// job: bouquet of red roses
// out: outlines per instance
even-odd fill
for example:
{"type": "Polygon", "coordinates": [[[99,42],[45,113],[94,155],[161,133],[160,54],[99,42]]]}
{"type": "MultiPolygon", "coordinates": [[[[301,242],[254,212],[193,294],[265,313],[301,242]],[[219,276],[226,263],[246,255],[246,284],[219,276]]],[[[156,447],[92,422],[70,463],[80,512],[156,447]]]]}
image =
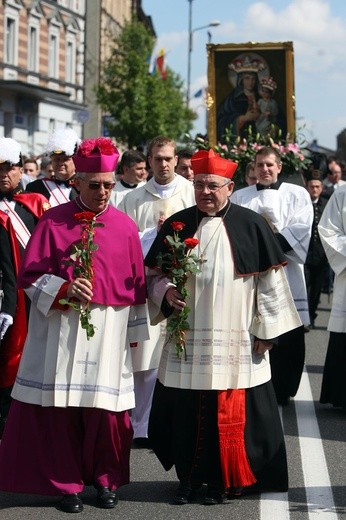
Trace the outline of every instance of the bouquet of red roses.
{"type": "MultiPolygon", "coordinates": [[[[81,241],[73,245],[72,254],[70,255],[71,261],[65,261],[64,264],[73,266],[73,277],[81,277],[86,279],[93,283],[94,275],[92,260],[93,253],[98,249],[98,245],[94,243],[95,228],[104,225],[96,221],[96,213],[86,211],[74,214],[75,220],[80,223],[81,229],[81,241]]],[[[89,302],[84,304],[79,302],[62,299],[58,302],[63,305],[67,305],[71,307],[80,314],[80,319],[81,327],[86,330],[88,340],[95,335],[95,326],[90,321],[91,315],[89,307],[89,302]]]]}
{"type": "MultiPolygon", "coordinates": [[[[174,232],[173,236],[169,235],[166,236],[166,243],[169,251],[163,254],[159,261],[161,268],[169,277],[185,301],[189,294],[186,285],[188,278],[193,274],[200,272],[199,264],[203,261],[191,251],[199,244],[198,239],[192,238],[187,238],[182,241],[179,236],[179,232],[184,228],[185,224],[181,222],[175,221],[170,224],[174,232]]],[[[175,336],[176,346],[176,351],[179,358],[184,351],[186,360],[185,338],[186,332],[190,328],[188,318],[190,311],[190,307],[186,306],[179,312],[175,312],[168,320],[167,329],[169,333],[168,341],[175,336]]]]}

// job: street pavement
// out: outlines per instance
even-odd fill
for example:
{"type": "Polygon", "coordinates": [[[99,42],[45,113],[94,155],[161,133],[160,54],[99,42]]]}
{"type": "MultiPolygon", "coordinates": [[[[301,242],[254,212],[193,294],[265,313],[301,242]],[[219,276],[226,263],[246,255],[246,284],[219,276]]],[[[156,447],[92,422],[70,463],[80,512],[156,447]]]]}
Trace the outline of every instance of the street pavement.
{"type": "MultiPolygon", "coordinates": [[[[204,489],[196,497],[196,501],[184,506],[177,506],[170,503],[177,484],[174,470],[165,473],[152,451],[145,449],[133,449],[131,455],[131,484],[119,489],[119,503],[113,511],[95,508],[95,490],[87,486],[82,496],[85,508],[78,518],[98,520],[116,519],[131,520],[219,520],[346,520],[346,413],[327,405],[322,405],[318,403],[328,338],[327,325],[331,303],[329,297],[323,293],[315,329],[306,334],[306,366],[298,393],[287,407],[280,408],[288,455],[290,488],[288,493],[270,493],[259,495],[251,495],[216,506],[201,505],[204,489]]],[[[0,493],[0,520],[58,520],[68,516],[56,508],[59,498],[0,493]]]]}

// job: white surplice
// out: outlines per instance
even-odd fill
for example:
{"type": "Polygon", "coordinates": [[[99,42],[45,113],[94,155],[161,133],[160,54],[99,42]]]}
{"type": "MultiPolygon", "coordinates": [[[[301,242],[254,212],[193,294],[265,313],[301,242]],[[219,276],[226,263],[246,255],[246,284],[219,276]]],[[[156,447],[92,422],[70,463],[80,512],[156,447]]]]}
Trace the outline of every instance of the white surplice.
{"type": "MultiPolygon", "coordinates": [[[[176,388],[218,390],[253,387],[268,381],[271,376],[268,351],[264,354],[253,353],[254,336],[263,339],[271,339],[301,325],[283,268],[271,269],[258,275],[238,276],[234,273],[234,267],[229,239],[221,218],[208,217],[202,220],[194,236],[200,240],[199,247],[194,252],[199,256],[202,252],[206,261],[201,268],[201,272],[190,277],[188,284],[190,296],[186,301],[191,310],[188,320],[190,328],[186,336],[187,361],[184,357],[178,358],[175,348],[174,339],[166,338],[159,368],[159,379],[163,385],[176,388]]],[[[148,279],[148,294],[159,310],[169,283],[168,279],[159,274],[156,269],[150,269],[148,279]]]]}
{"type": "MultiPolygon", "coordinates": [[[[145,185],[127,194],[117,209],[123,211],[134,220],[137,225],[140,236],[143,254],[145,256],[157,235],[158,224],[160,216],[166,218],[179,211],[195,204],[194,191],[192,183],[181,176],[176,175],[175,180],[176,186],[168,198],[162,198],[157,191],[155,187],[153,178],[148,181],[145,185]]],[[[134,371],[140,371],[152,369],[157,369],[160,360],[164,329],[164,324],[160,326],[151,326],[149,330],[150,340],[141,343],[138,347],[131,350],[133,359],[134,371]]],[[[149,312],[152,316],[152,306],[149,301],[149,312]]]]}
{"type": "Polygon", "coordinates": [[[12,396],[19,401],[44,406],[66,407],[68,406],[100,408],[113,411],[123,411],[134,407],[134,388],[131,357],[129,343],[148,337],[146,307],[142,305],[120,307],[90,304],[91,322],[96,328],[95,335],[87,341],[86,331],[80,327],[79,314],[73,309],[64,312],[50,308],[61,286],[66,281],[54,275],[43,275],[26,291],[33,303],[31,307],[29,331],[12,396]]]}
{"type": "Polygon", "coordinates": [[[329,200],[325,208],[319,223],[318,229],[322,243],[326,253],[329,263],[335,274],[333,293],[333,301],[328,326],[329,331],[341,333],[346,333],[346,186],[341,186],[335,192],[329,200]]]}
{"type": "Polygon", "coordinates": [[[231,195],[231,202],[248,208],[262,215],[269,223],[275,232],[279,232],[293,248],[285,255],[288,262],[286,269],[287,276],[296,307],[299,313],[302,323],[308,325],[310,321],[307,298],[307,293],[304,272],[304,266],[310,241],[313,216],[313,209],[310,197],[305,188],[289,183],[282,183],[278,189],[269,189],[257,190],[256,185],[251,186],[238,190],[231,195]]]}

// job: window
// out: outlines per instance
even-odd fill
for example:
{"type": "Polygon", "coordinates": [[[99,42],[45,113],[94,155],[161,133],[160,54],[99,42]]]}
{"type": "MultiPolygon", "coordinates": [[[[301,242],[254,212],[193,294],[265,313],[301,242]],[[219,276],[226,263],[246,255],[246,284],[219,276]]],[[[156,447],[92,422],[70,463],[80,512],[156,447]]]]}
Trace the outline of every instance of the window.
{"type": "Polygon", "coordinates": [[[58,76],[58,38],[56,34],[50,34],[49,37],[49,73],[50,77],[55,78],[59,77],[58,76]]]}
{"type": "Polygon", "coordinates": [[[55,128],[55,119],[51,118],[50,118],[48,122],[48,133],[51,134],[54,132],[55,128]]]}
{"type": "Polygon", "coordinates": [[[37,72],[38,70],[38,32],[36,27],[31,26],[30,28],[29,26],[28,43],[28,70],[33,71],[37,72]]]}
{"type": "Polygon", "coordinates": [[[16,65],[16,20],[7,16],[6,21],[5,47],[5,61],[7,64],[16,65]]]}
{"type": "Polygon", "coordinates": [[[75,46],[73,42],[71,41],[67,41],[66,46],[66,59],[65,64],[66,82],[73,83],[75,83],[75,46]]]}

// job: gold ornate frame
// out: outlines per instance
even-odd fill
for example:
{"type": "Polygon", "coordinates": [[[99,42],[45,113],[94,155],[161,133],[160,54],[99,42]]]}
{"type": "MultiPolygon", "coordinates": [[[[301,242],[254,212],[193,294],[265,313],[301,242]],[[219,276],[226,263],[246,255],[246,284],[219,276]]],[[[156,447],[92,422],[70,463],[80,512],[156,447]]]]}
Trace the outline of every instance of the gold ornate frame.
{"type": "Polygon", "coordinates": [[[267,64],[267,70],[262,74],[274,77],[277,87],[275,98],[285,118],[285,128],[282,128],[283,133],[295,134],[295,107],[294,84],[294,63],[293,42],[267,43],[257,43],[250,42],[242,44],[207,44],[208,66],[208,95],[207,99],[208,121],[208,131],[209,141],[212,146],[217,145],[217,116],[218,108],[227,96],[234,90],[228,72],[228,65],[234,60],[243,54],[254,54],[267,64]]]}

